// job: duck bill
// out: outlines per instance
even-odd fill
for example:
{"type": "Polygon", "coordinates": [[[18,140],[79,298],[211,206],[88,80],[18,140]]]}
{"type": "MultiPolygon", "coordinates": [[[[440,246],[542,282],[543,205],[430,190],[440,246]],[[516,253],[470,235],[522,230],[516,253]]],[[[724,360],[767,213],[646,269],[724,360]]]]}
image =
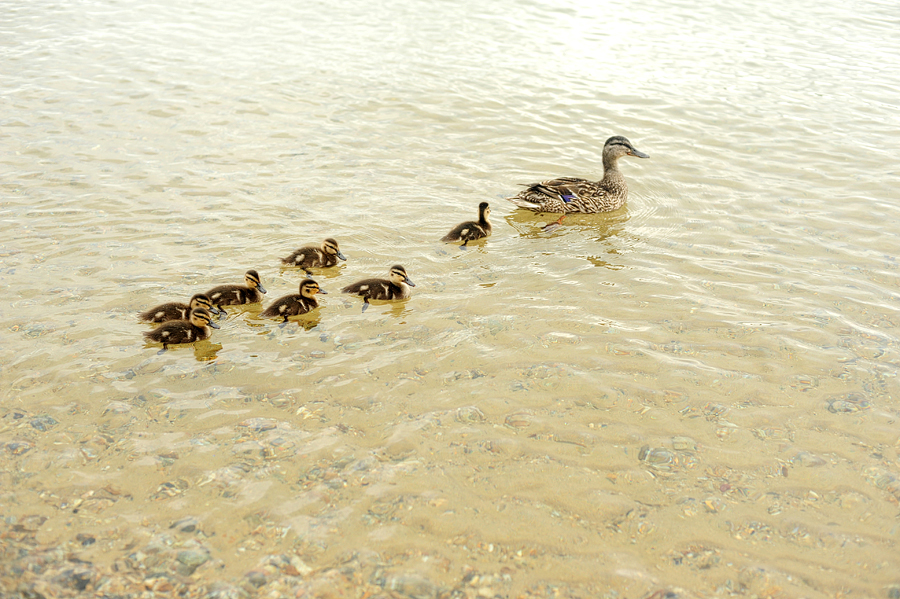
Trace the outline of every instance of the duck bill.
{"type": "Polygon", "coordinates": [[[219,325],[212,321],[209,321],[208,324],[211,328],[218,329],[222,328],[219,325]]]}
{"type": "Polygon", "coordinates": [[[267,291],[261,284],[257,284],[257,290],[266,295],[267,291]]]}
{"type": "Polygon", "coordinates": [[[319,294],[328,294],[327,291],[320,289],[318,289],[316,293],[319,294]]]}
{"type": "Polygon", "coordinates": [[[342,252],[338,251],[336,254],[339,259],[344,261],[348,260],[347,259],[343,254],[342,252]]]}
{"type": "Polygon", "coordinates": [[[635,149],[633,149],[627,153],[631,156],[634,156],[639,158],[643,158],[645,159],[649,158],[649,155],[645,153],[639,151],[635,149]]]}
{"type": "Polygon", "coordinates": [[[411,287],[415,287],[416,285],[407,277],[405,280],[406,284],[407,284],[411,287]]]}

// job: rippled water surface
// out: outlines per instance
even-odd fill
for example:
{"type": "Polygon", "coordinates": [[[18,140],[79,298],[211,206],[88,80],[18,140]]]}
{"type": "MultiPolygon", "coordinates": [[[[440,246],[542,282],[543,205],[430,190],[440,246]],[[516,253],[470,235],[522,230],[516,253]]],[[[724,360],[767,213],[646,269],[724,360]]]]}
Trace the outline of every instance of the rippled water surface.
{"type": "Polygon", "coordinates": [[[0,286],[0,516],[0,588],[6,593],[79,593],[180,592],[212,597],[323,595],[343,588],[349,596],[576,597],[898,597],[900,593],[900,343],[900,251],[897,152],[900,44],[896,6],[889,2],[708,3],[399,1],[51,2],[6,2],[0,17],[0,286]],[[278,258],[327,236],[338,239],[348,261],[313,274],[325,291],[319,311],[286,327],[258,318],[260,304],[230,309],[210,340],[164,352],[142,340],[138,311],[259,272],[271,300],[296,290],[302,271],[281,268],[278,258]],[[651,158],[620,160],[631,193],[626,208],[610,214],[571,217],[553,234],[540,231],[553,217],[528,213],[503,200],[522,184],[565,174],[600,179],[602,143],[618,133],[651,158]],[[417,285],[408,301],[363,305],[338,291],[358,278],[382,276],[399,262],[417,285]],[[494,235],[464,251],[437,241],[487,199],[493,208],[494,235]]]}

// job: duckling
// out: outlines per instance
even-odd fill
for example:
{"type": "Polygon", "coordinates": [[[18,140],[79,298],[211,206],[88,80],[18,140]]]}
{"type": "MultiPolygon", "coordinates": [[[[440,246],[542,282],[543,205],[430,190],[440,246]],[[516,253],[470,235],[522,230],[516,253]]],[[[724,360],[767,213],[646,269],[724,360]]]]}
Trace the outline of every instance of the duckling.
{"type": "Polygon", "coordinates": [[[167,350],[169,344],[191,343],[207,339],[210,335],[209,327],[219,330],[220,326],[211,320],[211,314],[206,308],[199,308],[192,309],[187,320],[171,320],[163,323],[153,330],[142,333],[147,339],[164,344],[160,354],[167,350]]]}
{"type": "Polygon", "coordinates": [[[196,294],[190,298],[188,304],[177,302],[172,302],[160,305],[141,313],[138,317],[142,320],[157,323],[173,320],[187,320],[191,310],[198,308],[204,308],[217,315],[220,314],[220,310],[212,306],[210,299],[206,294],[196,294]]]}
{"type": "Polygon", "coordinates": [[[374,278],[362,280],[343,288],[342,292],[358,295],[364,298],[363,313],[368,308],[370,300],[394,300],[407,299],[410,295],[410,287],[416,286],[409,278],[403,266],[395,265],[390,268],[389,279],[382,279],[374,278]]]}
{"type": "Polygon", "coordinates": [[[320,289],[318,283],[311,279],[305,279],[299,285],[299,294],[292,294],[284,296],[276,300],[259,315],[262,317],[283,317],[282,325],[288,322],[289,317],[308,313],[319,306],[315,296],[318,293],[327,293],[320,289]]]}
{"type": "Polygon", "coordinates": [[[488,219],[491,211],[488,202],[481,202],[479,205],[479,217],[478,221],[469,221],[461,223],[454,228],[445,236],[440,240],[445,242],[464,241],[460,248],[465,248],[468,242],[488,237],[491,235],[492,227],[488,219]]]}
{"type": "Polygon", "coordinates": [[[625,178],[618,169],[617,160],[623,156],[631,156],[649,159],[649,155],[635,149],[629,140],[621,136],[612,136],[605,142],[602,154],[604,173],[600,182],[571,177],[565,177],[528,185],[525,190],[507,199],[516,205],[537,212],[563,213],[559,220],[545,227],[544,231],[550,231],[560,226],[565,215],[569,213],[598,213],[616,210],[622,207],[627,199],[627,189],[625,178]]]}
{"type": "Polygon", "coordinates": [[[236,285],[220,285],[209,290],[206,294],[210,299],[212,305],[221,309],[221,306],[228,305],[237,305],[260,302],[266,291],[262,284],[259,276],[256,270],[248,270],[245,274],[245,278],[246,286],[236,285]]]}
{"type": "Polygon", "coordinates": [[[303,268],[307,275],[311,277],[312,275],[309,268],[316,267],[323,268],[335,266],[339,259],[345,261],[346,258],[339,249],[338,242],[332,238],[326,238],[319,247],[314,244],[306,245],[296,250],[290,255],[281,259],[282,263],[289,266],[303,268]]]}

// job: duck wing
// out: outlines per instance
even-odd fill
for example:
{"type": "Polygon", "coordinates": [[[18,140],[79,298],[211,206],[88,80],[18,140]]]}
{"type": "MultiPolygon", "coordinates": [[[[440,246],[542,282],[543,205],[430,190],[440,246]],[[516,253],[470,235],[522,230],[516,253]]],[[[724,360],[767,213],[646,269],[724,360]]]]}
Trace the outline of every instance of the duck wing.
{"type": "Polygon", "coordinates": [[[587,201],[604,192],[598,182],[572,177],[562,177],[529,185],[521,192],[509,200],[518,206],[538,212],[558,212],[562,213],[581,212],[587,212],[587,201]]]}

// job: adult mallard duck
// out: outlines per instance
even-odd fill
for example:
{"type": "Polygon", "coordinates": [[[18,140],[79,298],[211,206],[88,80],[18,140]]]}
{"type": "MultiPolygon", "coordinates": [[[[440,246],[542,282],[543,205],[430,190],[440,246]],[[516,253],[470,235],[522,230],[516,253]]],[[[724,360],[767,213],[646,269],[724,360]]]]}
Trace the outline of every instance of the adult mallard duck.
{"type": "Polygon", "coordinates": [[[287,322],[289,317],[308,313],[319,306],[315,296],[318,293],[327,293],[320,289],[318,283],[311,279],[305,279],[299,285],[299,294],[292,294],[284,296],[276,300],[259,315],[262,317],[283,317],[283,323],[287,322]]]}
{"type": "Polygon", "coordinates": [[[479,205],[479,217],[478,221],[470,221],[464,222],[456,226],[445,236],[440,240],[446,242],[463,241],[461,248],[465,248],[468,242],[484,238],[490,236],[492,231],[492,226],[488,219],[491,211],[488,202],[481,202],[479,205]]]}
{"type": "Polygon", "coordinates": [[[403,266],[395,265],[390,268],[389,279],[372,278],[359,281],[343,288],[342,292],[358,295],[364,298],[363,312],[368,308],[370,300],[394,300],[407,299],[410,295],[410,287],[416,286],[409,278],[403,266]]]}
{"type": "Polygon", "coordinates": [[[338,242],[332,238],[326,238],[320,245],[310,244],[304,246],[296,250],[288,256],[281,259],[282,263],[287,266],[303,268],[309,277],[312,273],[308,270],[313,267],[324,268],[331,267],[337,264],[338,260],[346,260],[346,258],[339,249],[338,242]]]}
{"type": "Polygon", "coordinates": [[[209,290],[206,294],[210,299],[212,305],[219,308],[226,305],[237,305],[260,302],[266,291],[262,285],[259,275],[256,270],[248,270],[245,274],[245,278],[246,286],[238,285],[225,285],[217,286],[209,290]]]}
{"type": "Polygon", "coordinates": [[[187,320],[191,310],[198,308],[204,308],[215,314],[220,314],[219,310],[212,306],[210,298],[205,294],[196,294],[190,298],[188,303],[173,302],[167,303],[157,306],[139,314],[141,320],[158,323],[174,320],[187,320]]]}
{"type": "Polygon", "coordinates": [[[621,208],[627,199],[627,186],[624,177],[618,169],[617,160],[625,155],[649,159],[649,155],[635,149],[629,140],[621,136],[612,136],[605,142],[602,155],[604,171],[603,178],[599,181],[593,181],[571,177],[565,177],[532,184],[515,196],[507,199],[518,206],[536,212],[563,213],[559,220],[544,228],[549,232],[560,225],[567,213],[598,213],[611,211],[621,208]]]}
{"type": "Polygon", "coordinates": [[[164,344],[160,354],[168,349],[168,345],[173,344],[191,343],[207,339],[210,335],[210,328],[220,329],[219,325],[213,322],[210,312],[204,308],[196,308],[191,311],[187,320],[173,320],[162,323],[156,329],[142,333],[147,339],[164,344]]]}

